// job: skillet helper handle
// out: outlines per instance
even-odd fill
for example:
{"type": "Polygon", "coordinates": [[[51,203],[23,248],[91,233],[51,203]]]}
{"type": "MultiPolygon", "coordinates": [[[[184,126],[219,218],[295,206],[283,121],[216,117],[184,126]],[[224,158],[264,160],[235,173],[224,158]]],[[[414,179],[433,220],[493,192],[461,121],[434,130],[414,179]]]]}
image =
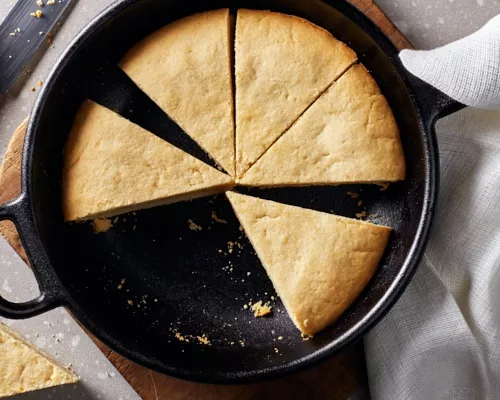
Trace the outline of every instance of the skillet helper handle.
{"type": "Polygon", "coordinates": [[[436,120],[445,117],[466,107],[467,106],[453,99],[433,86],[412,75],[414,82],[414,87],[421,107],[427,115],[427,120],[433,124],[436,120]]]}
{"type": "MultiPolygon", "coordinates": [[[[39,286],[40,295],[34,299],[20,303],[11,302],[5,299],[0,294],[0,316],[11,319],[22,319],[31,317],[42,313],[64,304],[57,282],[49,269],[41,266],[37,267],[33,266],[34,273],[39,286]]],[[[5,220],[11,220],[15,224],[26,251],[31,262],[33,261],[29,254],[29,250],[25,245],[24,239],[29,239],[30,232],[24,216],[26,215],[25,210],[28,205],[25,197],[22,193],[19,197],[11,201],[0,206],[0,221],[5,220]]]]}

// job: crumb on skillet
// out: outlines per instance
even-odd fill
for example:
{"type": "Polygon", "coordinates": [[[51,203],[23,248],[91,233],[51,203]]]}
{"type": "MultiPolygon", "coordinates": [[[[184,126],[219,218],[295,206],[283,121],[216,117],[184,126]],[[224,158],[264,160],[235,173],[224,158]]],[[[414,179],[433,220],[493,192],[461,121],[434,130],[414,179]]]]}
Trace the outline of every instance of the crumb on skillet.
{"type": "Polygon", "coordinates": [[[366,215],[366,211],[363,211],[355,214],[356,218],[360,219],[365,218],[367,214],[366,215]]]}
{"type": "Polygon", "coordinates": [[[93,220],[92,224],[94,233],[99,234],[97,233],[102,233],[107,231],[113,226],[111,220],[107,218],[99,218],[101,219],[97,219],[93,220]]]}
{"type": "Polygon", "coordinates": [[[192,219],[188,219],[188,226],[190,230],[195,231],[201,231],[203,228],[199,225],[195,223],[192,219]]]}
{"type": "Polygon", "coordinates": [[[267,304],[263,304],[261,300],[257,302],[250,306],[253,312],[254,310],[254,316],[256,317],[260,317],[265,316],[271,313],[272,309],[272,307],[267,304]]]}
{"type": "Polygon", "coordinates": [[[212,211],[211,218],[216,222],[224,224],[227,224],[227,221],[223,219],[219,218],[215,212],[216,211],[212,211]]]}

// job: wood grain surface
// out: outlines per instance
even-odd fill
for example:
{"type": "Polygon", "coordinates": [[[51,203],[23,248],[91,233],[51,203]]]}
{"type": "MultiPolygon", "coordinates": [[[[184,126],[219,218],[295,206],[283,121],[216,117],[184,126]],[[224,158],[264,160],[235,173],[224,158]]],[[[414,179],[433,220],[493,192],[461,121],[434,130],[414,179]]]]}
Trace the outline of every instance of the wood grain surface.
{"type": "MultiPolygon", "coordinates": [[[[364,377],[363,359],[362,349],[357,345],[315,367],[279,380],[249,385],[209,385],[184,381],[157,373],[132,362],[115,353],[90,335],[102,351],[144,400],[155,400],[160,399],[179,400],[183,399],[198,400],[249,400],[282,399],[345,400],[357,390],[364,377]]],[[[16,197],[20,192],[21,159],[27,120],[25,120],[14,132],[0,167],[0,203],[4,203],[16,197]]],[[[399,49],[411,48],[411,44],[372,0],[350,0],[356,6],[374,21],[399,49]]],[[[0,225],[0,232],[20,256],[28,263],[23,247],[13,223],[4,220],[0,225]]]]}

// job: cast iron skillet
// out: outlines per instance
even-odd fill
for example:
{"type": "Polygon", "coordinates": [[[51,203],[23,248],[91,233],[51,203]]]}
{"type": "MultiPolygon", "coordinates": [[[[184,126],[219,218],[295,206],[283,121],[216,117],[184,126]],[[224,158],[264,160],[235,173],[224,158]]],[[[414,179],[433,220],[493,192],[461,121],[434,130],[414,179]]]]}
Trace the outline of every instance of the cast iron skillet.
{"type": "Polygon", "coordinates": [[[57,63],[38,98],[30,119],[24,150],[22,172],[22,195],[0,208],[0,219],[12,219],[16,224],[40,286],[41,295],[32,301],[16,304],[0,299],[0,315],[11,318],[25,318],[65,305],[94,334],[112,348],[134,361],[161,372],[188,379],[209,382],[243,382],[278,376],[316,362],[361,338],[389,309],[407,285],[424,250],[434,212],[438,187],[438,159],[434,130],[435,119],[463,107],[407,73],[398,61],[396,49],[374,24],[345,1],[312,2],[294,1],[237,2],[211,1],[202,6],[193,1],[126,0],[115,3],[85,28],[57,63]],[[87,96],[111,108],[202,159],[207,158],[165,115],[116,68],[116,62],[131,45],[160,26],[191,13],[228,6],[271,9],[303,17],[327,29],[354,49],[365,66],[371,71],[391,105],[399,124],[408,167],[408,178],[382,192],[378,186],[350,186],[261,190],[239,189],[258,196],[352,217],[364,207],[371,219],[395,228],[389,246],[377,273],[365,291],[337,322],[311,340],[303,341],[277,299],[272,317],[256,319],[243,305],[257,300],[272,301],[273,288],[223,195],[143,211],[121,217],[107,233],[93,234],[90,224],[64,224],[61,211],[61,154],[77,107],[87,96]],[[201,345],[195,337],[205,334],[212,345],[201,345]],[[202,227],[201,231],[189,230],[188,219],[202,227]],[[189,343],[175,339],[176,332],[188,339],[189,343]],[[359,198],[351,199],[346,192],[359,192],[359,198]],[[227,223],[215,222],[212,212],[227,223]]]}

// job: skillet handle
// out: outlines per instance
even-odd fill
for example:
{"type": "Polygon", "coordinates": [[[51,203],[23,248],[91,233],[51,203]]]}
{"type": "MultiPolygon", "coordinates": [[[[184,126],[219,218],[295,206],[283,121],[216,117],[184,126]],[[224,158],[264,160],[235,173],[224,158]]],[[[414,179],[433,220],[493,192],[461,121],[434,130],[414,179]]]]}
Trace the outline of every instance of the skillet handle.
{"type": "Polygon", "coordinates": [[[23,193],[19,197],[11,201],[0,206],[0,221],[5,220],[11,220],[15,224],[22,242],[33,268],[39,287],[40,295],[36,298],[26,302],[18,303],[14,303],[7,300],[0,296],[0,316],[12,319],[22,319],[31,317],[42,313],[64,304],[63,297],[58,282],[49,266],[37,264],[30,255],[29,246],[26,246],[24,238],[30,238],[31,232],[25,217],[26,214],[25,209],[29,206],[23,193]]]}
{"type": "Polygon", "coordinates": [[[434,122],[438,119],[445,117],[466,107],[467,106],[453,99],[433,86],[412,75],[414,89],[419,103],[426,116],[428,121],[434,122]]]}

